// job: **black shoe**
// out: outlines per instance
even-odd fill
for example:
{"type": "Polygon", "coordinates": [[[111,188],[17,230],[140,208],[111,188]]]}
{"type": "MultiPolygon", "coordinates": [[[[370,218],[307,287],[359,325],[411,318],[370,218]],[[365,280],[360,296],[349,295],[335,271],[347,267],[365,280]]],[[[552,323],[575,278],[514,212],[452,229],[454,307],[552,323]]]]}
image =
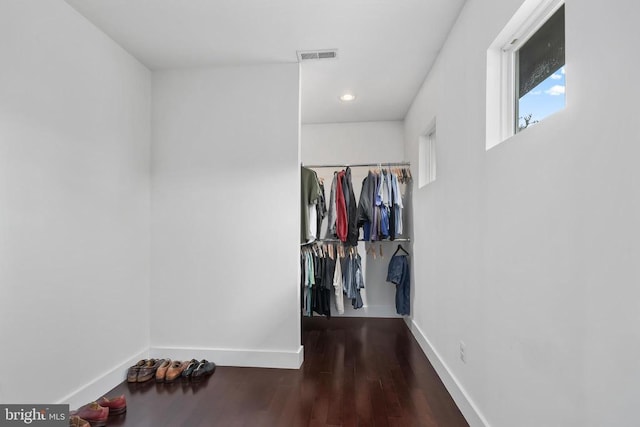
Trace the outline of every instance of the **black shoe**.
{"type": "Polygon", "coordinates": [[[216,366],[215,363],[208,361],[204,359],[198,363],[198,365],[191,375],[192,379],[195,380],[203,378],[203,377],[211,375],[215,370],[216,366]]]}
{"type": "Polygon", "coordinates": [[[182,372],[181,376],[184,378],[188,378],[192,376],[193,371],[198,367],[199,363],[196,359],[192,359],[186,369],[182,372]]]}

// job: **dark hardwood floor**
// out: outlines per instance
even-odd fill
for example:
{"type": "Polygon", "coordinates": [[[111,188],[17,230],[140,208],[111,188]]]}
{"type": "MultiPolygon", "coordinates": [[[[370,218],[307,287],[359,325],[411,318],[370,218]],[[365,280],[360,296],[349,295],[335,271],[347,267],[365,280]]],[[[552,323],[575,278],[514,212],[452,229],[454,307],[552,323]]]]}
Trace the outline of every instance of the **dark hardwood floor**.
{"type": "Polygon", "coordinates": [[[129,408],[126,414],[110,418],[107,426],[172,426],[239,426],[434,426],[455,427],[468,425],[406,326],[401,319],[327,318],[315,317],[303,319],[305,360],[301,370],[218,367],[212,377],[200,382],[179,382],[172,384],[150,382],[138,384],[122,383],[105,395],[109,397],[125,393],[129,408]]]}

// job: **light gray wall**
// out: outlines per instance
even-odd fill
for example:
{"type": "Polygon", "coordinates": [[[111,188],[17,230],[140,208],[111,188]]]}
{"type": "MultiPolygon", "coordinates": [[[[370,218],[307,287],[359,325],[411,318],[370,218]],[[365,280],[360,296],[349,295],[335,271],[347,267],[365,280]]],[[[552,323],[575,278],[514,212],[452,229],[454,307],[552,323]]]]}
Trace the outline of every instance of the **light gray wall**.
{"type": "MultiPolygon", "coordinates": [[[[439,356],[446,378],[455,380],[491,426],[639,426],[640,414],[637,409],[640,345],[640,267],[639,186],[640,132],[637,125],[637,101],[640,97],[636,70],[640,64],[636,52],[638,3],[628,0],[611,3],[591,1],[566,1],[566,45],[567,105],[564,110],[486,152],[485,147],[486,50],[519,6],[521,0],[468,1],[405,120],[406,151],[409,159],[418,159],[418,138],[433,117],[437,117],[438,181],[421,189],[414,187],[415,261],[415,290],[413,326],[422,342],[428,342],[439,356]],[[466,342],[466,365],[459,358],[459,341],[466,342]]],[[[473,425],[480,425],[477,417],[470,417],[473,425]]]]}
{"type": "Polygon", "coordinates": [[[149,210],[150,72],[64,2],[43,0],[28,1],[8,0],[0,2],[0,191],[0,366],[0,403],[35,403],[64,401],[74,406],[96,397],[124,379],[124,368],[149,347],[149,210]],[[95,380],[100,382],[100,390],[92,389],[95,380]]]}
{"type": "Polygon", "coordinates": [[[335,123],[321,124],[303,124],[301,135],[301,157],[304,164],[319,164],[338,163],[343,164],[389,162],[404,161],[404,130],[402,121],[377,121],[371,122],[335,123]]]}
{"type": "Polygon", "coordinates": [[[152,268],[151,329],[152,353],[174,358],[207,357],[221,365],[297,367],[301,360],[299,304],[299,217],[299,70],[297,64],[270,65],[159,71],[153,75],[152,224],[152,268]]]}

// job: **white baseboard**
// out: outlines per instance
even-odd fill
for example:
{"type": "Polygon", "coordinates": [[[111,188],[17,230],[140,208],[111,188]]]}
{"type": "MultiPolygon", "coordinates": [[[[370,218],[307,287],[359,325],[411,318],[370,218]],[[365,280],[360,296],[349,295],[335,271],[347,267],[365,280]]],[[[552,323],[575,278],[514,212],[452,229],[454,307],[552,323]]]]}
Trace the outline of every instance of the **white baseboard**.
{"type": "Polygon", "coordinates": [[[475,404],[453,374],[417,324],[411,319],[407,319],[406,323],[428,359],[431,363],[467,421],[471,427],[491,427],[475,404]]]}
{"type": "Polygon", "coordinates": [[[69,403],[71,411],[89,402],[91,402],[99,398],[126,379],[126,375],[128,368],[136,363],[140,360],[148,357],[148,351],[146,350],[133,356],[129,359],[122,362],[116,367],[61,399],[56,403],[63,404],[69,403]]]}
{"type": "Polygon", "coordinates": [[[269,368],[299,369],[302,364],[304,357],[303,347],[301,345],[298,350],[289,352],[279,351],[235,350],[224,349],[153,347],[135,355],[94,380],[82,386],[73,392],[56,402],[62,404],[69,404],[71,411],[89,402],[94,401],[125,380],[128,368],[140,360],[151,357],[160,358],[170,358],[176,360],[205,359],[213,361],[220,366],[264,367],[269,368]]]}
{"type": "Polygon", "coordinates": [[[165,347],[150,347],[150,357],[157,358],[168,358],[176,360],[206,359],[215,363],[220,366],[249,367],[295,369],[299,369],[302,364],[304,356],[303,346],[300,346],[297,351],[277,351],[255,350],[223,349],[207,348],[165,347]]]}

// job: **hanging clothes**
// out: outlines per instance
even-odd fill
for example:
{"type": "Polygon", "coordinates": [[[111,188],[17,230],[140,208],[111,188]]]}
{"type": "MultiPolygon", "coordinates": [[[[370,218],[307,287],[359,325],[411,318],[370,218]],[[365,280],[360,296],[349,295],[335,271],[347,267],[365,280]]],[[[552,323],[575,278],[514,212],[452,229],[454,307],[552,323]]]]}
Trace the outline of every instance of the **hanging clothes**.
{"type": "Polygon", "coordinates": [[[331,287],[326,286],[325,278],[326,258],[315,253],[313,256],[314,265],[315,281],[312,290],[312,309],[315,313],[329,317],[331,317],[330,303],[331,287]]]}
{"type": "Polygon", "coordinates": [[[352,301],[352,305],[355,310],[363,307],[363,302],[361,296],[360,291],[364,286],[360,255],[356,252],[354,255],[352,251],[342,260],[342,268],[344,287],[344,293],[346,297],[352,301]]]}
{"type": "Polygon", "coordinates": [[[381,217],[380,234],[385,238],[389,238],[389,228],[390,212],[389,208],[390,202],[390,195],[388,181],[388,174],[386,170],[383,170],[381,174],[381,183],[379,189],[380,196],[381,202],[381,217]]]}
{"type": "Polygon", "coordinates": [[[344,314],[344,297],[350,298],[353,308],[358,309],[363,307],[363,302],[359,291],[364,288],[364,283],[361,260],[356,248],[347,246],[340,243],[336,246],[315,243],[301,248],[301,283],[302,295],[301,308],[303,316],[312,316],[316,314],[331,317],[331,294],[335,295],[335,308],[339,314],[344,314]]]}
{"type": "Polygon", "coordinates": [[[305,167],[301,167],[301,228],[300,243],[307,243],[313,241],[317,236],[317,222],[315,218],[310,218],[316,212],[315,207],[320,196],[320,184],[316,172],[305,167]]]}
{"type": "Polygon", "coordinates": [[[378,194],[379,178],[379,174],[375,173],[373,176],[373,181],[371,184],[372,195],[371,200],[372,205],[371,207],[373,220],[371,226],[371,241],[378,240],[378,235],[380,215],[378,202],[377,200],[378,194]]]}
{"type": "Polygon", "coordinates": [[[392,170],[380,169],[374,172],[370,170],[362,185],[357,212],[357,228],[363,227],[364,241],[375,241],[387,239],[393,240],[398,236],[403,234],[403,212],[404,206],[400,184],[409,182],[408,169],[400,169],[392,170]]]}
{"type": "Polygon", "coordinates": [[[345,184],[344,183],[345,171],[340,171],[337,176],[336,197],[336,234],[340,241],[345,242],[348,234],[348,224],[347,209],[344,188],[345,184]]]}
{"type": "Polygon", "coordinates": [[[337,215],[336,198],[337,178],[338,172],[334,172],[330,192],[330,196],[327,215],[327,230],[325,238],[330,239],[336,236],[336,221],[337,215]]]}
{"type": "Polygon", "coordinates": [[[351,174],[351,168],[347,167],[345,173],[344,179],[345,185],[345,190],[344,195],[347,202],[346,204],[347,208],[347,233],[346,242],[348,246],[357,246],[359,235],[359,229],[357,225],[357,204],[353,188],[351,174]]]}
{"type": "Polygon", "coordinates": [[[357,209],[358,207],[353,188],[351,177],[351,170],[348,166],[345,170],[334,173],[334,177],[332,183],[328,209],[328,222],[326,238],[333,238],[337,237],[340,241],[351,246],[356,246],[358,241],[359,233],[359,229],[357,223],[357,209]]]}
{"type": "MultiPolygon", "coordinates": [[[[321,250],[316,246],[308,246],[301,249],[301,280],[302,296],[301,308],[304,316],[311,316],[315,313],[329,317],[331,316],[330,302],[331,298],[331,291],[333,287],[333,275],[327,277],[327,260],[321,250]]],[[[329,268],[334,269],[334,264],[331,264],[329,268]]]]}
{"type": "Polygon", "coordinates": [[[410,278],[409,255],[407,251],[399,244],[389,263],[387,275],[387,281],[396,285],[395,303],[397,315],[410,315],[410,278]],[[397,254],[401,249],[405,254],[397,254]]]}
{"type": "Polygon", "coordinates": [[[388,200],[385,205],[385,197],[387,193],[385,189],[386,183],[384,171],[380,171],[377,177],[377,181],[375,205],[377,216],[377,228],[376,232],[377,240],[382,240],[388,237],[389,220],[388,215],[388,200]]]}
{"type": "Polygon", "coordinates": [[[317,238],[317,213],[316,204],[309,204],[308,207],[308,221],[307,242],[314,242],[317,238]]]}
{"type": "Polygon", "coordinates": [[[305,316],[310,316],[312,312],[312,287],[315,282],[315,274],[313,266],[313,260],[311,256],[311,252],[304,248],[301,253],[301,265],[302,275],[301,279],[302,295],[302,311],[305,316]]]}
{"type": "Polygon", "coordinates": [[[362,187],[358,204],[356,225],[358,228],[362,227],[364,240],[367,241],[371,239],[371,225],[373,221],[373,203],[372,199],[374,190],[372,188],[375,184],[375,177],[372,171],[369,171],[362,183],[362,187]]]}
{"type": "Polygon", "coordinates": [[[336,254],[336,258],[334,274],[333,283],[335,298],[336,309],[339,314],[344,314],[343,283],[343,279],[342,272],[341,263],[339,259],[336,254]]]}
{"type": "Polygon", "coordinates": [[[402,200],[402,196],[400,186],[400,182],[397,174],[393,174],[392,177],[393,199],[393,207],[395,214],[395,235],[401,235],[403,232],[403,225],[402,214],[404,207],[402,200]]]}
{"type": "Polygon", "coordinates": [[[319,186],[320,190],[318,200],[315,205],[316,211],[316,225],[317,223],[316,232],[316,236],[320,238],[320,232],[322,227],[322,223],[327,214],[327,205],[325,195],[325,190],[323,181],[319,179],[319,186]]]}
{"type": "Polygon", "coordinates": [[[336,264],[336,260],[330,253],[325,255],[324,262],[325,263],[324,267],[323,284],[326,300],[327,307],[326,308],[327,316],[331,316],[331,309],[330,307],[331,293],[335,291],[335,278],[336,264]]]}

